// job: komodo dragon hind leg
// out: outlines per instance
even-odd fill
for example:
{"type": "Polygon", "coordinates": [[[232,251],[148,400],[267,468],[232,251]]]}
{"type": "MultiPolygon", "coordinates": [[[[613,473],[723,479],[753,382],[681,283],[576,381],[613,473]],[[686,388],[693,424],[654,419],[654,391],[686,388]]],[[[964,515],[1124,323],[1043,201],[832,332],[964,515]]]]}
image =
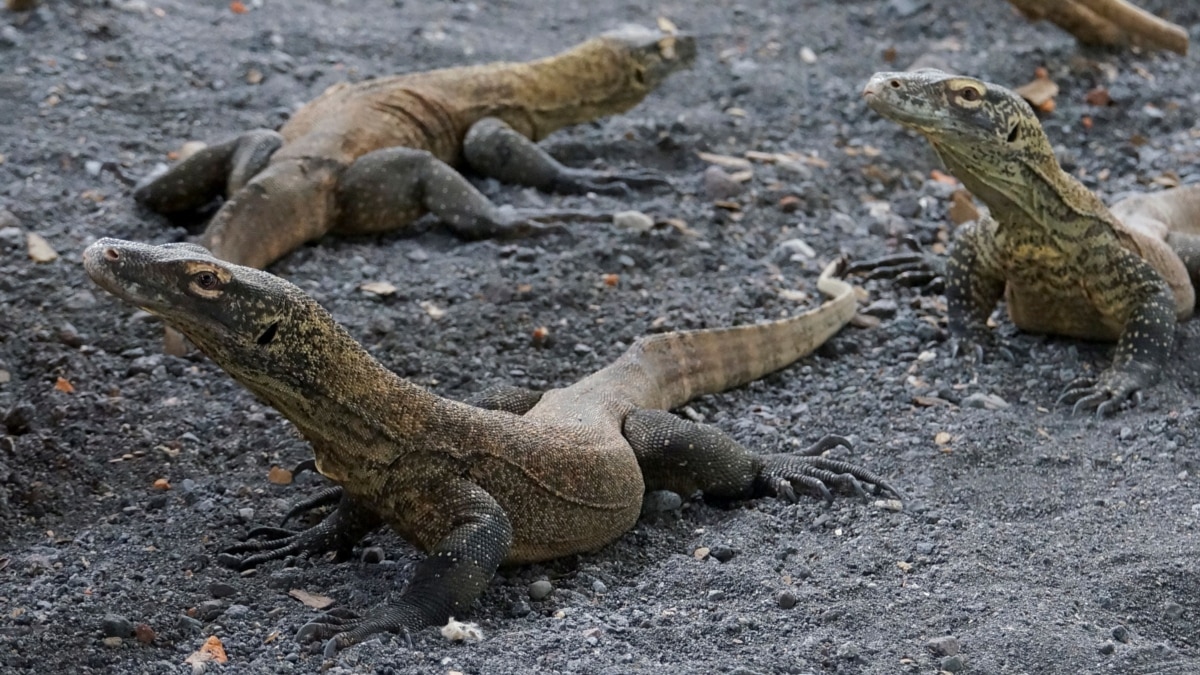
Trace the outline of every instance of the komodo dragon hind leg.
{"type": "Polygon", "coordinates": [[[927,251],[912,236],[906,236],[900,241],[909,251],[882,256],[878,258],[857,261],[849,265],[846,270],[846,275],[860,275],[868,279],[892,279],[898,285],[918,288],[926,292],[939,293],[944,291],[946,262],[944,256],[927,251]]]}
{"type": "Polygon", "coordinates": [[[201,149],[161,174],[149,176],[140,182],[134,192],[135,199],[157,213],[170,213],[198,208],[218,196],[232,195],[268,164],[271,156],[283,143],[282,137],[276,132],[264,129],[257,129],[201,149]]]}
{"type": "Polygon", "coordinates": [[[528,186],[549,192],[581,194],[588,192],[629,197],[632,188],[640,188],[671,185],[666,178],[656,172],[645,170],[610,172],[568,167],[557,161],[536,143],[520,133],[498,118],[484,118],[473,125],[464,139],[463,150],[467,164],[475,171],[503,182],[528,186]]]}
{"type": "Polygon", "coordinates": [[[517,415],[523,415],[535,406],[541,399],[543,392],[525,388],[505,385],[490,387],[468,398],[465,402],[471,405],[485,409],[506,411],[517,415]]]}
{"type": "Polygon", "coordinates": [[[545,232],[564,232],[560,224],[546,224],[540,221],[604,221],[611,218],[611,214],[583,211],[525,211],[498,207],[454,169],[427,152],[408,148],[394,147],[368,153],[355,161],[341,176],[338,186],[339,215],[334,231],[343,234],[363,234],[390,231],[407,225],[426,212],[431,212],[460,236],[471,239],[524,237],[545,232]]]}
{"type": "Polygon", "coordinates": [[[266,562],[296,555],[311,555],[333,551],[338,561],[347,559],[356,543],[364,536],[382,524],[380,517],[373,511],[364,507],[342,494],[337,509],[315,526],[298,532],[274,527],[262,527],[251,530],[247,536],[253,539],[227,547],[218,555],[218,562],[223,566],[238,570],[246,570],[266,562]]]}
{"type": "Polygon", "coordinates": [[[829,434],[806,450],[796,454],[755,455],[715,426],[693,423],[661,410],[638,410],[626,416],[622,433],[633,448],[648,491],[667,489],[685,495],[700,490],[709,496],[724,498],[747,498],[770,494],[792,502],[796,501],[795,486],[811,489],[828,502],[833,501],[829,486],[848,488],[864,500],[868,497],[861,483],[873,484],[876,493],[887,491],[904,501],[902,494],[880,477],[861,467],[817,455],[838,445],[850,447],[849,440],[829,434]]]}

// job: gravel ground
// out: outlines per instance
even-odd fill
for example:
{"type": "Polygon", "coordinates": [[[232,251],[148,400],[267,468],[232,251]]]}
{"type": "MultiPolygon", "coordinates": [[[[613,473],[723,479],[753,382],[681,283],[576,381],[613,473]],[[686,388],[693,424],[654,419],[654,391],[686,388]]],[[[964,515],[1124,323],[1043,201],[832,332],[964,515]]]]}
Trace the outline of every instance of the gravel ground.
{"type": "MultiPolygon", "coordinates": [[[[865,285],[878,327],[847,329],[809,360],[741,389],[694,402],[692,409],[751,447],[776,452],[835,431],[853,436],[857,447],[838,455],[867,465],[909,492],[911,514],[898,514],[850,499],[712,505],[693,499],[646,517],[623,538],[594,554],[502,571],[470,613],[486,636],[480,643],[450,644],[434,630],[370,640],[328,662],[290,636],[315,613],[287,593],[301,588],[361,613],[398,594],[418,554],[388,531],[363,544],[381,549],[345,565],[317,559],[240,575],[214,565],[215,552],[323,485],[310,474],[285,487],[266,480],[271,465],[289,466],[312,455],[292,426],[207,361],[162,356],[160,326],[91,285],[79,265],[79,252],[100,235],[164,243],[197,232],[202,220],[168,222],[133,205],[129,185],[185,142],[279,123],[331,83],[401,71],[548,54],[624,22],[651,24],[660,14],[703,36],[698,63],[627,115],[561,132],[546,142],[556,155],[575,165],[652,167],[673,177],[677,192],[645,192],[633,200],[551,196],[483,181],[480,187],[501,203],[644,211],[661,223],[647,232],[600,223],[519,243],[463,242],[435,227],[417,237],[330,238],[292,254],[272,269],[311,292],[390,368],[449,397],[462,397],[499,382],[538,388],[566,384],[601,366],[646,331],[757,321],[797,309],[784,289],[814,294],[817,271],[840,252],[858,258],[891,251],[902,233],[929,242],[947,236],[950,185],[929,179],[938,162],[923,141],[866,110],[857,93],[870,74],[925,58],[1008,85],[1023,84],[1042,66],[1061,87],[1057,109],[1043,120],[1065,166],[1106,197],[1200,179],[1197,57],[1083,51],[1053,26],[1027,24],[1000,0],[819,2],[676,0],[650,6],[613,2],[267,2],[238,15],[225,2],[49,1],[31,14],[0,16],[0,415],[0,663],[7,673],[185,673],[184,659],[213,634],[225,644],[228,672],[549,673],[703,672],[748,673],[1200,673],[1200,495],[1196,483],[1200,429],[1200,333],[1195,322],[1178,327],[1174,366],[1141,407],[1104,421],[1066,415],[1053,401],[1066,380],[1105,367],[1112,347],[1020,334],[999,314],[996,322],[1019,358],[969,367],[949,359],[942,299],[873,282],[865,285]],[[731,185],[696,156],[698,151],[740,156],[747,151],[793,153],[785,163],[753,162],[750,180],[731,185]],[[42,235],[61,257],[37,264],[27,254],[26,233],[42,235]],[[399,290],[383,299],[357,289],[364,281],[387,281],[399,290]],[[1113,104],[1091,107],[1084,93],[1106,85],[1113,104]],[[552,343],[536,349],[529,338],[538,325],[551,329],[552,343]]],[[[1200,37],[1200,8],[1150,0],[1138,3],[1165,12],[1200,37]]]]}

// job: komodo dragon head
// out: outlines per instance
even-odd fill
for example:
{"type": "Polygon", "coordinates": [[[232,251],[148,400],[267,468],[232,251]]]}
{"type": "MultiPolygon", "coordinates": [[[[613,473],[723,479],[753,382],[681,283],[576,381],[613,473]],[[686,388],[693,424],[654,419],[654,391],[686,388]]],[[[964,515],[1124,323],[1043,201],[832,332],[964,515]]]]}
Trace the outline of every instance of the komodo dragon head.
{"type": "Polygon", "coordinates": [[[85,270],[95,283],[116,296],[160,318],[192,340],[197,347],[247,387],[276,404],[281,396],[303,394],[315,387],[316,374],[335,357],[340,346],[353,341],[317,303],[296,286],[269,273],[219,260],[198,244],[183,243],[151,245],[106,238],[93,243],[82,253],[85,270]]]}
{"type": "Polygon", "coordinates": [[[1027,102],[1010,89],[973,78],[955,75],[932,69],[907,72],[880,72],[871,77],[863,91],[868,106],[885,117],[925,136],[954,176],[994,210],[1008,206],[1017,207],[1029,199],[1030,171],[1053,182],[1059,182],[1061,172],[1049,142],[1033,110],[1027,102]]]}
{"type": "Polygon", "coordinates": [[[687,34],[670,34],[633,24],[602,33],[596,40],[615,46],[628,62],[633,76],[633,88],[642,90],[641,96],[656,88],[671,74],[690,67],[694,62],[696,55],[695,37],[687,34]]]}

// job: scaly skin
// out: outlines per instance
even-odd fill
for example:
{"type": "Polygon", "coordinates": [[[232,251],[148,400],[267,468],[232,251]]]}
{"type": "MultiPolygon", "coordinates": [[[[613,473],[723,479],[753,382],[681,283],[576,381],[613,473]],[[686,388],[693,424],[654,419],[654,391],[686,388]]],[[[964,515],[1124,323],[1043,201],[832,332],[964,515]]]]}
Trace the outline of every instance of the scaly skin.
{"type": "Polygon", "coordinates": [[[278,131],[256,130],[206,148],[139,186],[134,196],[149,208],[164,213],[196,208],[223,194],[227,198],[199,241],[221,259],[261,269],[306,242],[332,232],[356,235],[404,228],[429,211],[465,237],[520,235],[539,228],[538,220],[597,218],[597,214],[573,212],[516,213],[496,208],[452,167],[465,165],[499,179],[549,190],[625,193],[630,185],[662,183],[663,179],[643,173],[614,174],[564,167],[533,143],[557,129],[625,111],[637,104],[669,75],[692,64],[696,50],[693,37],[630,27],[598,36],[560,54],[528,63],[497,63],[401,75],[334,86],[302,108],[278,131]]]}
{"type": "MultiPolygon", "coordinates": [[[[1174,324],[1191,316],[1195,301],[1193,282],[1200,267],[1197,223],[1200,219],[1200,188],[1190,187],[1131,198],[1109,209],[1087,188],[1061,169],[1033,110],[1020,96],[1001,86],[933,70],[877,73],[863,91],[869,107],[888,118],[925,135],[952,174],[988,207],[991,214],[960,228],[947,261],[933,264],[945,273],[949,326],[953,335],[977,346],[991,339],[985,323],[1000,298],[1005,297],[1009,314],[1016,326],[1029,331],[1118,343],[1113,365],[1097,378],[1074,381],[1059,399],[1079,410],[1095,408],[1100,415],[1108,414],[1155,382],[1172,348],[1174,324]]],[[[929,266],[918,256],[899,256],[854,266],[860,270],[890,267],[889,272],[908,271],[927,279],[929,266]]]]}
{"type": "Polygon", "coordinates": [[[827,485],[850,488],[865,496],[859,480],[900,495],[883,480],[860,467],[814,455],[847,441],[830,435],[802,454],[753,455],[715,427],[691,423],[663,411],[692,398],[749,382],[809,354],[850,320],[857,305],[851,287],[827,270],[817,284],[832,300],[796,317],[750,326],[663,334],[640,339],[611,365],[566,388],[547,391],[508,390],[484,395],[478,407],[441,398],[383,368],[301,289],[269,273],[219,260],[195,244],[146,245],[104,238],[84,251],[84,266],[94,282],[121,298],[163,318],[242,384],[289,418],[313,445],[316,468],[342,488],[318,494],[302,507],[341,499],[336,511],[317,526],[299,533],[272,528],[255,532],[270,538],[233,546],[221,560],[240,569],[287,556],[332,551],[344,558],[363,534],[384,523],[429,554],[416,570],[406,594],[364,621],[331,615],[303,627],[297,639],[326,638],[329,654],[380,630],[414,630],[461,615],[486,586],[499,564],[532,562],[593,550],[617,538],[635,523],[647,488],[732,498],[774,494],[794,500],[796,487],[812,489],[831,499],[827,485]]]}

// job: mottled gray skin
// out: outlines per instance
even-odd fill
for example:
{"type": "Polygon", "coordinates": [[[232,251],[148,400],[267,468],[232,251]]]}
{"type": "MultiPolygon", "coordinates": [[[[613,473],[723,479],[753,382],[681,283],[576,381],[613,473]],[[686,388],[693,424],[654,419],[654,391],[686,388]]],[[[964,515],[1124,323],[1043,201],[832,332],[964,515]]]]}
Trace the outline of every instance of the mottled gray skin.
{"type": "Polygon", "coordinates": [[[558,55],[526,63],[496,63],[407,74],[333,86],[302,108],[277,132],[259,129],[205,148],[136,188],[135,199],[156,211],[167,213],[197,208],[222,195],[226,198],[199,241],[221,259],[261,269],[306,242],[332,232],[347,234],[373,233],[403,228],[430,211],[464,237],[519,236],[540,229],[539,220],[596,219],[599,214],[555,211],[521,213],[497,208],[452,167],[465,165],[482,174],[546,190],[626,194],[630,186],[662,184],[664,179],[644,172],[610,173],[564,167],[534,143],[557,129],[629,110],[667,77],[695,61],[695,38],[630,26],[598,36],[558,55]]]}
{"type": "Polygon", "coordinates": [[[298,639],[331,638],[325,647],[330,653],[380,630],[414,630],[464,614],[502,562],[525,563],[593,550],[617,538],[635,523],[645,489],[661,489],[731,498],[773,494],[795,500],[795,487],[808,488],[831,500],[828,484],[864,493],[859,480],[900,495],[866,469],[815,455],[847,441],[831,435],[801,454],[753,455],[715,427],[691,423],[663,411],[695,397],[746,383],[810,353],[848,322],[857,308],[853,290],[828,269],[817,285],[833,299],[817,308],[787,319],[750,326],[662,334],[639,339],[614,363],[571,386],[542,393],[523,390],[494,391],[480,398],[483,408],[441,398],[387,370],[355,342],[324,309],[295,286],[268,273],[219,260],[195,244],[146,245],[103,238],[84,251],[84,267],[96,283],[126,301],[163,318],[236,379],[291,420],[312,444],[317,469],[341,488],[320,494],[302,506],[339,499],[338,509],[316,527],[298,533],[272,528],[256,531],[272,539],[250,541],[228,549],[221,562],[241,569],[288,556],[334,551],[344,559],[361,536],[384,523],[426,552],[402,598],[364,620],[329,615],[302,628],[298,639]]]}
{"type": "MultiPolygon", "coordinates": [[[[1192,281],[1198,271],[1195,223],[1200,213],[1200,190],[1187,188],[1134,198],[1114,207],[1119,219],[1090,190],[1061,169],[1034,111],[1019,95],[1004,87],[934,70],[876,73],[863,90],[869,106],[884,116],[924,135],[953,175],[989,208],[989,214],[960,228],[944,266],[949,324],[952,335],[976,347],[992,340],[985,323],[1002,296],[1014,324],[1027,331],[1118,342],[1113,365],[1095,378],[1071,382],[1060,400],[1079,410],[1094,408],[1101,416],[1112,412],[1156,381],[1171,350],[1175,322],[1190,317],[1196,300],[1192,281]]],[[[925,258],[902,256],[856,265],[856,269],[886,269],[888,273],[913,270],[927,264],[925,258]]]]}

